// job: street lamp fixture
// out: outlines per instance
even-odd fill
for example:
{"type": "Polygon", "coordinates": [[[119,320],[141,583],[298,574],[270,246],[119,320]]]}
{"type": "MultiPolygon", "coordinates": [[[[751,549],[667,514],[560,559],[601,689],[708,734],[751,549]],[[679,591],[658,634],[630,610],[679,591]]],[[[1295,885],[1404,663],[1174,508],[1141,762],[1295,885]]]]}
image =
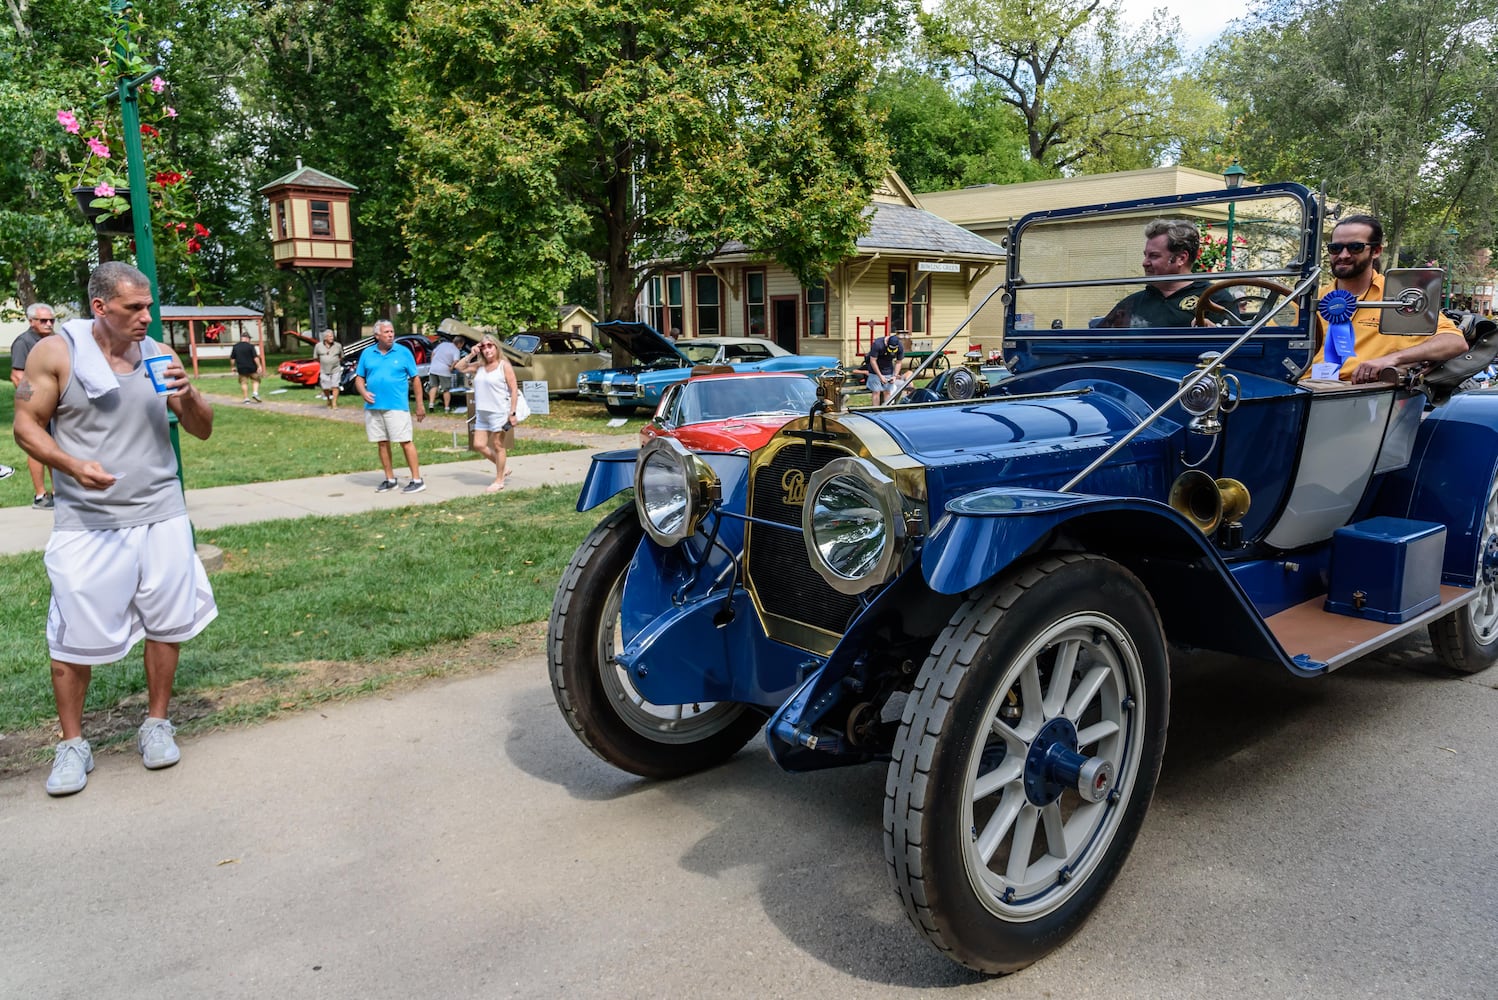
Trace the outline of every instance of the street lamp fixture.
{"type": "MultiPolygon", "coordinates": [[[[1229,272],[1233,270],[1232,258],[1234,245],[1235,207],[1236,202],[1229,202],[1228,210],[1225,256],[1224,261],[1225,270],[1229,272]]],[[[1223,176],[1225,187],[1228,191],[1235,191],[1241,186],[1247,172],[1238,162],[1236,157],[1230,166],[1223,171],[1223,176]]]]}

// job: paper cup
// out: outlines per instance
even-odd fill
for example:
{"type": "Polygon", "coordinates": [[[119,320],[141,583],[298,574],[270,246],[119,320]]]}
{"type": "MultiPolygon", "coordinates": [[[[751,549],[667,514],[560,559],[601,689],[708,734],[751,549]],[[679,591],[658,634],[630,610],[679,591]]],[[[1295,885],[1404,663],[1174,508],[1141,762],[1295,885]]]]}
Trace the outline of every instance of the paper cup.
{"type": "Polygon", "coordinates": [[[147,374],[157,394],[162,395],[169,394],[174,390],[166,383],[165,370],[171,359],[170,355],[158,355],[145,359],[144,363],[147,374]]]}

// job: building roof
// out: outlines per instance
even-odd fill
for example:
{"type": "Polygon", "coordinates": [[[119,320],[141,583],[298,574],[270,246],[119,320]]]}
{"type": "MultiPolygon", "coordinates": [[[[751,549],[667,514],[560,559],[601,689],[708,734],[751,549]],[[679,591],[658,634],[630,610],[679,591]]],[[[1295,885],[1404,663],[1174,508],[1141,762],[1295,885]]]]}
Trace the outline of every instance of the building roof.
{"type": "Polygon", "coordinates": [[[1222,175],[1191,168],[1170,166],[1164,167],[1009,184],[982,185],[952,190],[918,194],[918,200],[923,207],[952,222],[967,227],[1007,226],[1032,211],[1056,209],[1224,189],[1222,175]]]}
{"type": "Polygon", "coordinates": [[[322,171],[303,165],[298,157],[296,169],[262,186],[258,190],[263,193],[273,188],[290,186],[309,188],[324,188],[337,190],[358,191],[357,187],[322,171]]]}
{"type": "MultiPolygon", "coordinates": [[[[881,202],[864,208],[865,217],[871,217],[869,231],[855,241],[859,254],[886,253],[952,258],[992,262],[1003,258],[1006,254],[1000,246],[932,213],[916,207],[889,202],[881,202]]],[[[753,254],[752,250],[740,241],[729,241],[719,253],[719,258],[753,254]]]]}

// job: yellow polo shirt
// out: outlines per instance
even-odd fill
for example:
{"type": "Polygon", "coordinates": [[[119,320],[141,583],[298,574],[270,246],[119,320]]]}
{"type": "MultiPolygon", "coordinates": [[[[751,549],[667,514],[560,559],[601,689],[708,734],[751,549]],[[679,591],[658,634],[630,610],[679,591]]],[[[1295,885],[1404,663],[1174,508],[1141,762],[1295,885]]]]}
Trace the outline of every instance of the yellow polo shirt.
{"type": "MultiPolygon", "coordinates": [[[[1343,363],[1339,373],[1340,380],[1349,381],[1352,373],[1363,360],[1384,356],[1396,351],[1416,346],[1427,339],[1427,335],[1393,335],[1380,332],[1381,309],[1357,309],[1351,321],[1355,342],[1355,355],[1343,363]]],[[[1375,271],[1368,290],[1359,297],[1359,301],[1382,301],[1384,296],[1384,274],[1375,271]]],[[[1322,360],[1326,333],[1326,322],[1318,313],[1315,318],[1316,346],[1312,362],[1317,364],[1322,360]]],[[[1442,313],[1439,317],[1436,333],[1452,333],[1462,337],[1461,330],[1442,313]]],[[[1318,293],[1318,299],[1334,288],[1335,284],[1322,287],[1318,293]]]]}

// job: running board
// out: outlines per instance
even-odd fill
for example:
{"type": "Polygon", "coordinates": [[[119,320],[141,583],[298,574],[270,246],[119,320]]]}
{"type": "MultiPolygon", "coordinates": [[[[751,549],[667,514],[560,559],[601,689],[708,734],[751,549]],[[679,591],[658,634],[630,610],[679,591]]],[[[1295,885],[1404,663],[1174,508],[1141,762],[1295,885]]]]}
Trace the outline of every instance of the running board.
{"type": "Polygon", "coordinates": [[[1308,671],[1328,672],[1397,640],[1417,628],[1445,616],[1476,597],[1477,590],[1444,585],[1439,588],[1440,604],[1408,621],[1392,625],[1324,611],[1325,596],[1319,596],[1269,617],[1265,622],[1281,647],[1299,667],[1308,671]]]}

